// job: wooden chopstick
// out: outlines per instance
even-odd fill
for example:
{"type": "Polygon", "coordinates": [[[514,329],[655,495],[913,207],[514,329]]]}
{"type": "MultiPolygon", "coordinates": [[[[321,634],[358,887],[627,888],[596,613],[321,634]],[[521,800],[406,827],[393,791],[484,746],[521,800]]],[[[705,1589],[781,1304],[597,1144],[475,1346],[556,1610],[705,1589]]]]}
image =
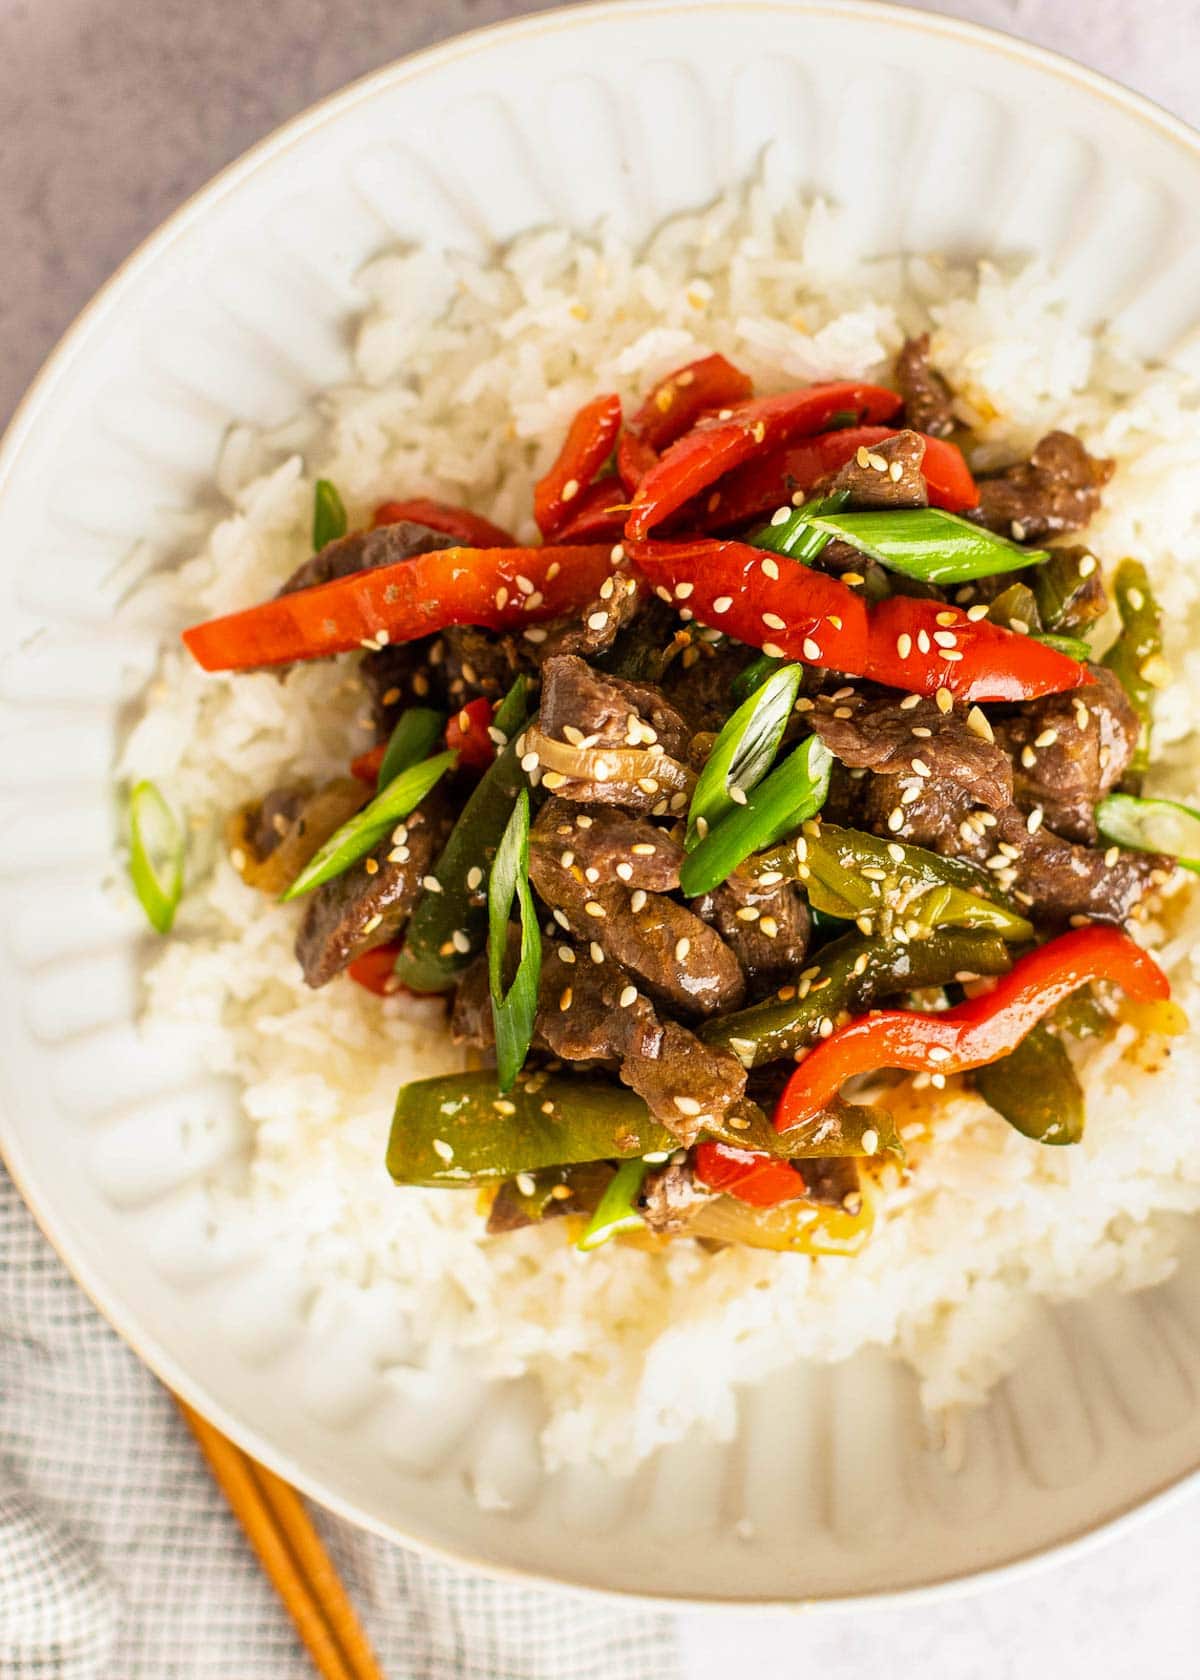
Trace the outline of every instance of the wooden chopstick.
{"type": "Polygon", "coordinates": [[[184,1402],[176,1397],[181,1411],[267,1574],[287,1609],[323,1680],[385,1680],[348,1596],[299,1495],[289,1485],[249,1457],[184,1402]]]}

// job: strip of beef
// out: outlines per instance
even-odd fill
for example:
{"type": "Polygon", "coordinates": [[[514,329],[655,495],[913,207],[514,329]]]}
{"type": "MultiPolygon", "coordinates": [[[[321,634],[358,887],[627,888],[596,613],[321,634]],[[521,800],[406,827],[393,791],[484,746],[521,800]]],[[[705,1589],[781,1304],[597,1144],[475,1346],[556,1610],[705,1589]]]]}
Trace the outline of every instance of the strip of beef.
{"type": "Polygon", "coordinates": [[[595,964],[585,950],[565,945],[546,947],[537,1021],[538,1037],[553,1054],[571,1062],[616,1059],[621,1080],[642,1097],[651,1113],[683,1143],[690,1144],[708,1123],[726,1114],[741,1098],[746,1082],[745,1069],[729,1052],[708,1047],[677,1022],[661,1020],[650,1001],[612,963],[595,964]]]}
{"type": "Polygon", "coordinates": [[[651,1169],[643,1183],[640,1201],[640,1210],[648,1229],[659,1234],[676,1234],[684,1230],[696,1208],[710,1197],[710,1192],[696,1180],[691,1163],[687,1160],[680,1162],[672,1161],[651,1169]]]}
{"type": "Polygon", "coordinates": [[[1028,461],[1015,464],[997,475],[979,480],[980,502],[975,517],[988,528],[1020,541],[1036,542],[1056,533],[1075,531],[1086,526],[1101,506],[1102,489],[1114,472],[1113,461],[1092,456],[1075,435],[1054,430],[1036,445],[1028,461]]]}
{"type": "MultiPolygon", "coordinates": [[[[637,884],[656,866],[656,857],[630,857],[630,880],[589,881],[568,837],[561,834],[557,809],[541,812],[530,836],[530,877],[539,895],[555,914],[555,920],[577,939],[596,948],[638,978],[653,998],[688,1016],[703,1016],[738,1006],[745,996],[745,980],[736,956],[714,930],[674,900],[637,884]]],[[[576,826],[576,836],[586,835],[592,817],[582,812],[583,826],[576,826]]]]}
{"type": "Polygon", "coordinates": [[[524,634],[540,662],[563,655],[577,655],[592,659],[611,648],[617,636],[637,614],[643,591],[638,579],[624,565],[618,564],[611,575],[601,583],[596,594],[570,618],[557,619],[544,626],[533,626],[524,634]]]}
{"type": "Polygon", "coordinates": [[[811,920],[804,894],[794,882],[755,876],[738,870],[713,891],[691,902],[693,910],[722,936],[738,958],[755,996],[774,989],[803,967],[811,936],[811,920]]]}
{"type": "Polygon", "coordinates": [[[543,696],[539,722],[525,731],[523,761],[528,771],[540,770],[545,787],[575,802],[614,804],[659,815],[684,810],[694,779],[683,763],[690,734],[683,720],[657,688],[600,674],[576,656],[552,657],[543,668],[543,696]]]}
{"type": "Polygon", "coordinates": [[[896,381],[904,400],[904,411],[907,425],[938,438],[948,437],[954,429],[953,398],[947,383],[929,362],[930,341],[929,334],[906,340],[897,358],[895,373],[896,381]]]}
{"type": "MultiPolygon", "coordinates": [[[[632,984],[630,975],[611,962],[595,963],[586,946],[545,941],[533,1047],[574,1064],[611,1067],[645,1101],[650,1112],[683,1143],[691,1143],[708,1122],[723,1115],[741,1099],[746,1083],[745,1070],[731,1053],[705,1045],[681,1024],[660,1018],[649,999],[632,984]]],[[[487,1050],[494,1044],[486,958],[480,958],[466,971],[456,992],[451,1027],[456,1041],[487,1050]]]]}
{"type": "Polygon", "coordinates": [[[987,868],[1000,887],[1010,891],[1038,917],[1060,923],[1078,915],[1116,923],[1124,922],[1147,891],[1169,875],[1172,860],[1150,853],[1121,852],[1109,863],[1110,853],[1075,844],[1049,831],[1013,804],[998,812],[982,809],[967,790],[946,781],[929,782],[913,776],[870,776],[864,785],[863,821],[875,832],[922,845],[949,857],[964,857],[987,868]]]}
{"type": "Polygon", "coordinates": [[[360,661],[359,672],[370,699],[373,719],[377,734],[381,739],[389,736],[402,712],[410,706],[436,704],[445,699],[442,669],[431,662],[429,640],[423,640],[386,646],[378,651],[364,654],[360,661]]]}
{"type": "Polygon", "coordinates": [[[1015,715],[996,723],[996,738],[1013,757],[1015,802],[1026,812],[1041,807],[1047,827],[1069,839],[1095,845],[1097,836],[1093,807],[1120,780],[1136,748],[1139,730],[1138,718],[1117,677],[1102,667],[1092,667],[1095,684],[1025,703],[1015,715]]]}
{"type": "Polygon", "coordinates": [[[495,701],[506,695],[519,673],[535,674],[536,668],[516,637],[472,627],[453,627],[446,630],[431,650],[433,661],[440,669],[446,697],[452,706],[459,707],[468,700],[482,696],[495,701]]]}
{"type": "Polygon", "coordinates": [[[277,593],[283,595],[330,582],[355,573],[402,562],[420,554],[456,546],[453,539],[416,522],[400,521],[374,529],[354,531],[327,544],[293,573],[277,593]]]}
{"type": "Polygon", "coordinates": [[[428,873],[448,834],[453,818],[443,790],[438,789],[365,857],[343,873],[310,893],[296,940],[296,953],[308,985],[317,989],[366,952],[398,936],[421,890],[421,879],[428,873]]]}
{"type": "Polygon", "coordinates": [[[898,508],[920,508],[928,505],[927,486],[921,470],[925,452],[925,441],[914,430],[903,430],[867,449],[862,447],[833,477],[827,487],[830,492],[844,491],[848,493],[847,511],[898,508]]]}
{"type": "Polygon", "coordinates": [[[932,699],[904,703],[890,696],[870,697],[842,690],[831,696],[818,698],[806,715],[808,723],[838,760],[851,769],[867,769],[878,774],[909,773],[919,780],[949,783],[969,790],[977,802],[997,810],[1011,801],[1014,776],[1007,753],[989,737],[989,726],[972,727],[972,713],[957,707],[944,714],[932,699]]]}
{"type": "Polygon", "coordinates": [[[667,831],[642,818],[615,807],[598,805],[584,810],[561,798],[551,798],[538,816],[535,832],[540,839],[559,842],[559,864],[564,867],[578,866],[588,884],[608,884],[619,881],[632,888],[667,893],[679,887],[679,872],[684,856],[682,847],[667,831]]]}
{"type": "Polygon", "coordinates": [[[740,643],[723,640],[716,644],[689,639],[668,669],[664,681],[671,703],[683,716],[694,732],[715,735],[727,720],[733,707],[731,685],[754,657],[754,650],[740,643]]]}

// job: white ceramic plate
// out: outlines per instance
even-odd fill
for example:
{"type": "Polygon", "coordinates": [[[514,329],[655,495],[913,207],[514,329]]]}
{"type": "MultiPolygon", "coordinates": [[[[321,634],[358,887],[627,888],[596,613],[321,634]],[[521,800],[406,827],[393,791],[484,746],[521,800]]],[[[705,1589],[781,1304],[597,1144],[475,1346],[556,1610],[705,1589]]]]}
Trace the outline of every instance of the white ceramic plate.
{"type": "Polygon", "coordinates": [[[545,1479],[534,1456],[532,1399],[520,1385],[486,1393],[468,1374],[391,1370],[386,1327],[347,1314],[334,1337],[304,1328],[294,1285],[263,1253],[233,1252],[205,1222],[203,1176],[236,1142],[235,1127],[189,1128],[183,1120],[223,1109],[178,1044],[145,1044],[132,1025],[143,938],[101,895],[114,839],[108,772],[122,705],[138,690],[155,652],[112,631],[113,569],[137,539],[164,545],[206,482],[229,420],[278,421],[349,370],[346,329],[362,261],[397,240],[478,248],[546,220],[584,226],[610,214],[635,233],[745,177],[769,139],[799,186],[846,204],[870,247],[976,253],[1036,250],[1069,272],[1080,312],[1114,319],[1143,352],[1200,360],[1186,336],[1200,315],[1200,141],[1147,103],[1058,59],[970,26],[871,4],[621,2],[535,17],[453,42],[373,76],[287,126],[182,209],[101,294],[53,357],[5,440],[0,476],[0,1144],[25,1195],[81,1282],[150,1366],[245,1447],[327,1505],[388,1535],[482,1565],[589,1587],[711,1602],[827,1600],[926,1588],[1015,1562],[1089,1533],[1191,1475],[1200,1461],[1200,1241],[1175,1281],[1137,1299],[1107,1298],[1044,1316],[1014,1376],[968,1425],[956,1474],[926,1445],[909,1380],[882,1357],[782,1376],[745,1396],[739,1437],[729,1448],[668,1451],[635,1480],[581,1472],[545,1479]]]}

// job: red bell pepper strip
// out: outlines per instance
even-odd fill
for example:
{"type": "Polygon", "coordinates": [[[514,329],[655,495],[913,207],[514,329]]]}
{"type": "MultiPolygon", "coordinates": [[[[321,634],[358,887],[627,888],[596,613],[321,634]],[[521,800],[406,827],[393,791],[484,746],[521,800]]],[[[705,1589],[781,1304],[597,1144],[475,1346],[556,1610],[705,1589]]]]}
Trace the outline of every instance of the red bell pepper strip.
{"type": "MultiPolygon", "coordinates": [[[[872,449],[896,433],[896,427],[870,426],[827,432],[782,445],[745,463],[713,486],[707,496],[700,496],[693,519],[681,521],[687,529],[722,530],[759,518],[790,502],[794,492],[808,492],[818,481],[834,473],[854,457],[860,448],[872,449]]],[[[921,469],[926,482],[930,505],[958,513],[978,505],[978,489],[961,452],[954,444],[921,433],[925,441],[925,453],[921,469]]]]}
{"type": "Polygon", "coordinates": [[[717,628],[738,640],[798,661],[826,666],[855,675],[861,674],[867,661],[868,614],[864,600],[845,584],[826,574],[740,542],[700,539],[690,542],[625,542],[627,555],[654,587],[680,608],[687,607],[701,623],[717,628]]]}
{"type": "Polygon", "coordinates": [[[761,451],[784,443],[797,436],[824,431],[837,413],[849,410],[872,422],[887,421],[900,409],[901,399],[897,393],[865,383],[831,382],[777,395],[749,400],[701,421],[673,444],[638,485],[626,530],[630,538],[645,538],[652,528],[723,475],[761,451]]]}
{"type": "Polygon", "coordinates": [[[750,397],[754,388],[751,378],[719,354],[712,354],[677,369],[655,385],[635,415],[627,423],[618,445],[617,470],[630,495],[664,449],[690,429],[702,414],[736,404],[750,397]]]}
{"type": "Polygon", "coordinates": [[[786,657],[930,697],[943,688],[965,701],[1014,701],[1067,690],[1094,680],[1084,665],[1036,641],[934,600],[892,597],[868,610],[861,596],[839,580],[791,560],[733,540],[699,539],[689,542],[625,540],[628,557],[656,589],[700,620],[743,642],[786,657]]]}
{"type": "Polygon", "coordinates": [[[372,789],[376,788],[379,774],[387,747],[387,741],[379,743],[353,759],[350,766],[351,774],[369,785],[372,789]]]}
{"type": "Polygon", "coordinates": [[[478,697],[468,702],[450,718],[445,731],[445,746],[459,753],[458,765],[481,772],[487,769],[496,756],[496,747],[488,733],[495,711],[493,703],[484,697],[478,697]]]}
{"type": "Polygon", "coordinates": [[[383,944],[368,951],[350,963],[345,971],[353,981],[379,996],[389,996],[405,989],[395,974],[395,964],[401,948],[401,942],[396,941],[383,944]]]}
{"type": "Polygon", "coordinates": [[[374,510],[373,527],[405,521],[422,524],[440,533],[450,536],[463,545],[481,548],[516,546],[516,539],[505,530],[467,509],[430,498],[416,497],[402,500],[387,501],[374,510]]]}
{"type": "Polygon", "coordinates": [[[474,625],[496,630],[516,629],[575,610],[589,599],[612,569],[610,544],[481,549],[455,546],[295,592],[185,630],[182,639],[200,665],[209,671],[247,668],[320,658],[366,645],[408,641],[456,625],[474,625]]]}
{"type": "Polygon", "coordinates": [[[742,1149],[717,1141],[706,1141],[698,1144],[693,1151],[693,1168],[699,1181],[712,1190],[729,1194],[750,1205],[764,1207],[803,1197],[808,1189],[803,1178],[792,1164],[764,1154],[742,1149]]]}
{"type": "Polygon", "coordinates": [[[1011,702],[1062,692],[1095,681],[1086,666],[1055,649],[989,621],[969,619],[965,611],[931,600],[893,595],[871,608],[867,663],[861,674],[886,685],[930,696],[943,687],[962,702],[1011,702]]]}
{"type": "Polygon", "coordinates": [[[597,480],[572,501],[568,516],[555,533],[555,542],[562,543],[607,541],[614,544],[621,538],[628,509],[628,499],[619,478],[608,476],[597,480]]]}
{"type": "Polygon", "coordinates": [[[815,1047],[788,1080],[775,1112],[774,1124],[781,1133],[810,1120],[826,1108],[849,1078],[885,1068],[955,1074],[992,1063],[1011,1052],[1038,1021],[1086,982],[1101,979],[1117,982],[1137,1002],[1167,999],[1171,985],[1159,965],[1125,933],[1113,927],[1095,924],[1061,935],[1021,958],[991,991],[937,1014],[895,1009],[873,1012],[849,1022],[815,1047]]]}
{"type": "Polygon", "coordinates": [[[575,498],[592,483],[613,451],[621,424],[621,405],[618,395],[606,394],[594,398],[575,414],[557,460],[534,488],[534,517],[539,529],[547,540],[552,539],[567,518],[575,498]]]}

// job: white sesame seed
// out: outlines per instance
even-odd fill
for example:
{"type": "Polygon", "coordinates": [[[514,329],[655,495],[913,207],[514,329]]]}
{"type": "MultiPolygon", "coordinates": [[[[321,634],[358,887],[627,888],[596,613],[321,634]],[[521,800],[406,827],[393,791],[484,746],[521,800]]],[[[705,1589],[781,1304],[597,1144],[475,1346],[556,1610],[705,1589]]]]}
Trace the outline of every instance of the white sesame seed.
{"type": "Polygon", "coordinates": [[[674,587],[674,594],[677,599],[686,600],[691,596],[694,590],[694,584],[688,581],[678,582],[674,587]]]}
{"type": "Polygon", "coordinates": [[[923,760],[918,757],[914,757],[911,761],[911,766],[913,770],[918,776],[925,777],[931,776],[932,772],[930,766],[923,760]]]}
{"type": "Polygon", "coordinates": [[[911,654],[913,645],[911,636],[907,633],[903,633],[897,637],[896,644],[896,649],[898,654],[901,659],[907,659],[911,654]]]}
{"type": "Polygon", "coordinates": [[[786,628],[786,620],[779,615],[774,613],[763,613],[761,616],[763,622],[768,628],[779,630],[786,628]]]}
{"type": "Polygon", "coordinates": [[[948,649],[942,650],[942,658],[949,662],[958,662],[962,660],[964,656],[961,651],[948,649]]]}
{"type": "Polygon", "coordinates": [[[989,610],[987,604],[980,603],[968,608],[966,616],[972,622],[978,622],[986,618],[989,610]]]}
{"type": "Polygon", "coordinates": [[[565,1013],[570,1009],[573,999],[573,987],[567,986],[560,995],[559,1002],[559,1011],[565,1013]]]}
{"type": "Polygon", "coordinates": [[[363,933],[368,934],[374,931],[381,924],[383,919],[382,914],[376,913],[369,918],[363,925],[363,933]]]}
{"type": "Polygon", "coordinates": [[[597,965],[602,965],[605,960],[605,955],[602,947],[597,941],[591,941],[589,947],[589,954],[593,963],[597,965]]]}
{"type": "Polygon", "coordinates": [[[928,739],[932,738],[933,732],[930,728],[922,726],[913,726],[910,731],[911,737],[919,739],[928,739]]]}
{"type": "Polygon", "coordinates": [[[1020,760],[1023,767],[1027,769],[1032,769],[1036,764],[1037,760],[1037,756],[1032,746],[1027,744],[1021,751],[1020,760]]]}
{"type": "Polygon", "coordinates": [[[633,869],[632,865],[626,862],[621,862],[616,865],[616,873],[619,878],[627,882],[632,878],[633,873],[633,869]]]}
{"type": "Polygon", "coordinates": [[[1078,566],[1078,573],[1080,577],[1085,579],[1090,576],[1096,571],[1097,565],[1096,557],[1090,553],[1084,555],[1081,559],[1078,566]]]}
{"type": "Polygon", "coordinates": [[[802,646],[802,650],[805,657],[810,660],[819,660],[821,656],[821,650],[818,644],[810,637],[804,639],[802,646]]]}
{"type": "Polygon", "coordinates": [[[602,583],[599,590],[599,595],[600,599],[607,600],[611,598],[615,589],[615,580],[612,576],[608,576],[602,583]]]}
{"type": "Polygon", "coordinates": [[[730,799],[735,803],[739,805],[744,806],[748,804],[748,797],[746,791],[739,786],[731,784],[727,789],[730,799]]]}
{"type": "Polygon", "coordinates": [[[887,826],[890,832],[897,832],[903,827],[905,819],[903,809],[897,805],[890,813],[887,820],[887,826]]]}
{"type": "Polygon", "coordinates": [[[588,627],[596,632],[602,630],[609,624],[609,618],[607,613],[603,611],[598,611],[589,615],[587,621],[588,627]]]}
{"type": "Polygon", "coordinates": [[[936,692],[935,701],[940,712],[945,715],[950,713],[953,708],[953,696],[950,690],[944,686],[940,686],[936,692]]]}
{"type": "Polygon", "coordinates": [[[1119,861],[1120,851],[1119,846],[1113,845],[1104,852],[1104,861],[1106,868],[1111,868],[1119,861]]]}
{"type": "Polygon", "coordinates": [[[448,1163],[453,1160],[454,1152],[452,1146],[440,1138],[433,1138],[431,1147],[443,1162],[448,1163]]]}
{"type": "Polygon", "coordinates": [[[921,696],[917,694],[909,694],[902,699],[899,703],[899,709],[904,710],[910,710],[918,706],[921,702],[921,696]]]}
{"type": "MultiPolygon", "coordinates": [[[[784,650],[779,645],[765,641],[762,645],[762,652],[772,658],[781,658],[785,657],[784,650]]],[[[805,643],[806,648],[810,645],[816,646],[814,644],[805,643]]],[[[815,657],[815,655],[809,655],[809,657],[815,657]]]]}
{"type": "Polygon", "coordinates": [[[584,909],[586,914],[597,919],[604,917],[606,913],[602,905],[598,901],[590,900],[585,902],[584,909]]]}
{"type": "MultiPolygon", "coordinates": [[[[553,791],[566,785],[568,779],[564,773],[553,771],[547,771],[543,778],[545,787],[553,791]]],[[[597,780],[600,775],[597,771],[597,780]]]]}
{"type": "Polygon", "coordinates": [[[939,626],[948,627],[955,625],[958,621],[958,615],[952,611],[944,611],[937,614],[935,621],[939,626]]]}
{"type": "Polygon", "coordinates": [[[455,950],[460,954],[469,954],[471,947],[469,938],[464,930],[456,929],[451,933],[451,940],[455,950]]]}
{"type": "Polygon", "coordinates": [[[630,908],[635,913],[640,912],[644,907],[647,900],[647,894],[643,889],[638,889],[633,892],[630,902],[630,908]]]}
{"type": "Polygon", "coordinates": [[[1053,728],[1047,728],[1035,737],[1033,744],[1036,749],[1042,749],[1054,745],[1058,739],[1058,731],[1053,728]]]}
{"type": "Polygon", "coordinates": [[[786,506],[782,506],[775,510],[771,517],[770,522],[770,526],[778,526],[787,521],[790,516],[790,509],[786,506]]]}
{"type": "Polygon", "coordinates": [[[469,890],[474,891],[481,885],[483,878],[483,870],[478,866],[473,866],[469,871],[466,878],[466,884],[469,890]]]}
{"type": "Polygon", "coordinates": [[[565,930],[570,931],[570,924],[564,912],[560,908],[555,908],[553,912],[554,920],[565,930]]]}
{"type": "Polygon", "coordinates": [[[864,1152],[868,1155],[872,1155],[877,1152],[879,1145],[879,1133],[874,1129],[869,1128],[863,1133],[861,1142],[864,1152]]]}
{"type": "Polygon", "coordinates": [[[688,1116],[698,1116],[701,1112],[701,1105],[696,1099],[688,1096],[676,1095],[673,1099],[674,1104],[681,1113],[688,1116]]]}
{"type": "Polygon", "coordinates": [[[711,610],[716,614],[724,614],[732,604],[732,597],[726,595],[715,598],[712,604],[711,610]]]}
{"type": "Polygon", "coordinates": [[[917,639],[917,645],[920,652],[926,654],[930,652],[931,646],[929,635],[923,628],[918,632],[917,639]]]}
{"type": "Polygon", "coordinates": [[[440,881],[434,876],[430,874],[422,878],[422,886],[426,891],[437,894],[443,891],[440,881]]]}
{"type": "Polygon", "coordinates": [[[944,649],[955,647],[957,643],[957,638],[953,632],[946,630],[939,630],[934,633],[933,639],[938,646],[944,649]]]}
{"type": "Polygon", "coordinates": [[[966,720],[967,727],[975,734],[988,743],[994,742],[994,733],[989,721],[985,715],[978,706],[972,706],[968,712],[966,720]]]}
{"type": "MultiPolygon", "coordinates": [[[[764,574],[773,580],[778,580],[780,575],[778,563],[771,557],[767,556],[761,561],[761,567],[764,574]]],[[[785,518],[789,515],[787,508],[779,510],[785,518]]]]}
{"type": "Polygon", "coordinates": [[[1026,819],[1026,826],[1029,833],[1034,835],[1041,826],[1044,819],[1044,809],[1039,805],[1030,811],[1026,819]]]}
{"type": "Polygon", "coordinates": [[[570,477],[562,487],[561,496],[561,500],[565,502],[574,498],[579,492],[580,486],[578,480],[570,477]]]}
{"type": "Polygon", "coordinates": [[[759,909],[753,906],[745,906],[738,909],[735,913],[735,918],[741,921],[749,923],[757,921],[761,913],[759,909]]]}

